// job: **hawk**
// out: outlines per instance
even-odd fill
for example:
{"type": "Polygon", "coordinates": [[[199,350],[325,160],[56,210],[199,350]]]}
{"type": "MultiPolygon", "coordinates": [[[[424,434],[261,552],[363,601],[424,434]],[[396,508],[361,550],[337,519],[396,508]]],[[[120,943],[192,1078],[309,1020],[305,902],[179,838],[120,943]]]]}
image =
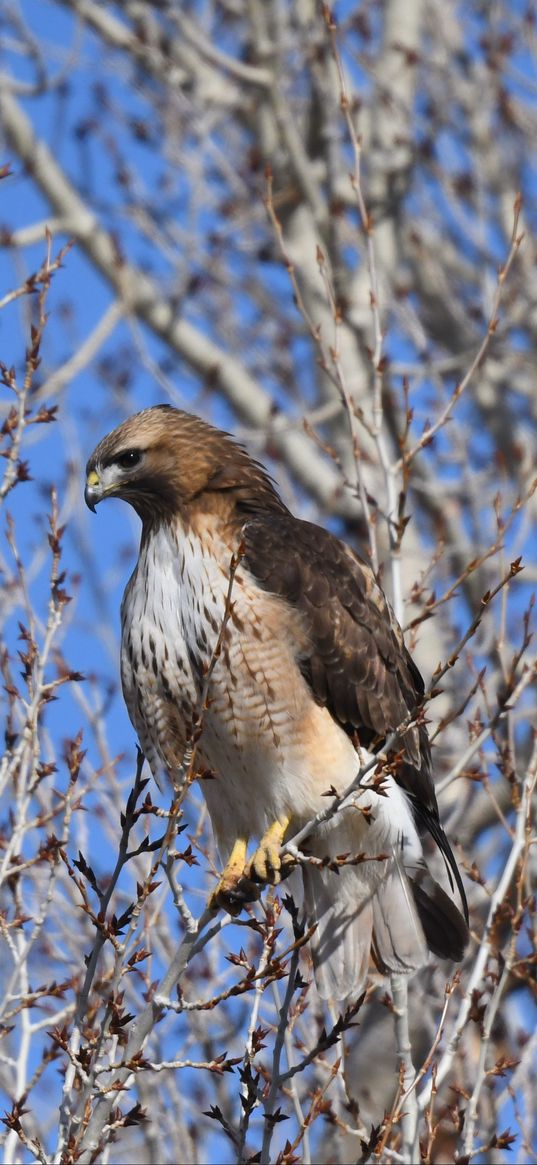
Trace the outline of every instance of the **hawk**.
{"type": "Polygon", "coordinates": [[[412,972],[425,963],[429,950],[438,956],[460,961],[468,938],[466,899],[456,862],[439,819],[426,726],[413,716],[424,693],[423,680],[404,643],[402,632],[370,566],[331,532],[291,515],[263,467],[229,436],[195,416],[164,404],[134,414],[100,442],[87,463],[86,501],[91,510],[105,497],[116,496],[131,504],[142,522],[139,556],[122,601],[121,679],[129,715],[153,774],[178,779],[205,692],[207,697],[196,754],[200,770],[214,779],[200,781],[224,868],[211,902],[233,914],[258,895],[261,883],[277,883],[292,863],[281,857],[281,847],[327,806],[327,795],[346,791],[370,758],[378,758],[332,817],[312,829],[298,857],[308,923],[315,926],[312,948],[318,992],[325,998],[343,999],[359,990],[366,976],[371,954],[380,971],[412,972]],[[428,831],[442,853],[449,876],[449,893],[434,879],[425,862],[421,838],[428,831]],[[398,728],[401,734],[389,752],[382,747],[398,728]]]}

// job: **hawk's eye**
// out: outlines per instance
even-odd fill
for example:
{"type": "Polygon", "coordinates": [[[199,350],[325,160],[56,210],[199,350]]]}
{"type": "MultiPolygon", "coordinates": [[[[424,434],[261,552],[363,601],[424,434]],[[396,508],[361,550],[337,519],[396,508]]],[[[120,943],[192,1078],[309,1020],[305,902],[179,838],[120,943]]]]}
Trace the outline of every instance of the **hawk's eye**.
{"type": "Polygon", "coordinates": [[[137,450],[129,450],[119,455],[115,460],[117,465],[124,469],[132,468],[138,464],[141,459],[141,453],[137,450]]]}

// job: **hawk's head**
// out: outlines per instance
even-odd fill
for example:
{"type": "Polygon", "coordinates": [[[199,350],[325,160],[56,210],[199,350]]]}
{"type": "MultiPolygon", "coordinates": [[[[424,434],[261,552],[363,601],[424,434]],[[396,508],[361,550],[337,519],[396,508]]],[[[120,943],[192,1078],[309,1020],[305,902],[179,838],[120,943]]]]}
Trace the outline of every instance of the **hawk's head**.
{"type": "Polygon", "coordinates": [[[97,446],[87,463],[85,501],[92,511],[104,497],[116,496],[130,503],[144,521],[184,513],[202,495],[224,493],[247,509],[250,501],[253,508],[263,499],[265,505],[281,505],[273,487],[264,470],[228,435],[197,417],[167,405],[159,405],[134,415],[105,437],[97,446]]]}

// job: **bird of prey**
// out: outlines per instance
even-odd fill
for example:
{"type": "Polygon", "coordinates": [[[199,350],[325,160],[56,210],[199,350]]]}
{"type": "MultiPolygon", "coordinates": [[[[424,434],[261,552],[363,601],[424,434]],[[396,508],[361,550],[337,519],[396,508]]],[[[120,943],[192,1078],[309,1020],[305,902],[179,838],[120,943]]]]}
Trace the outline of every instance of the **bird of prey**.
{"type": "Polygon", "coordinates": [[[354,782],[355,788],[330,819],[316,824],[298,854],[306,919],[315,930],[311,941],[317,988],[324,998],[344,999],[362,987],[371,955],[380,971],[410,972],[423,965],[429,953],[460,961],[467,941],[467,908],[459,871],[440,821],[431,773],[430,749],[423,717],[414,716],[424,692],[423,681],[404,644],[402,632],[370,566],[331,532],[294,516],[283,503],[265,469],[228,435],[189,413],[162,404],[133,415],[100,442],[88,461],[85,499],[90,508],[111,495],[132,505],[142,521],[139,557],[122,602],[121,679],[128,712],[154,776],[178,777],[206,696],[196,754],[199,771],[212,777],[201,781],[223,867],[211,904],[236,913],[259,893],[259,884],[278,882],[288,869],[280,848],[354,782]],[[427,868],[421,838],[428,831],[444,857],[448,877],[443,888],[427,868]],[[357,774],[376,756],[377,760],[356,783],[357,774]]]}

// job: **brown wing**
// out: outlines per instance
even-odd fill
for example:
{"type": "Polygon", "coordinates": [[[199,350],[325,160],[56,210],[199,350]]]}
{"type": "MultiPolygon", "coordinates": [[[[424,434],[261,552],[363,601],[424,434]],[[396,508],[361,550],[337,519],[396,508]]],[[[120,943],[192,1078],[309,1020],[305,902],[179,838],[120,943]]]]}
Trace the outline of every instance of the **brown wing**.
{"type": "MultiPolygon", "coordinates": [[[[265,589],[282,596],[303,615],[311,649],[299,662],[317,701],[328,708],[334,718],[347,732],[356,732],[365,747],[382,742],[419,702],[424,690],[422,679],[404,645],[401,632],[393,614],[369,567],[328,531],[285,514],[273,514],[253,519],[245,525],[245,563],[265,589]]],[[[421,769],[423,762],[428,763],[428,745],[415,728],[405,735],[405,751],[410,761],[421,769]]]]}
{"type": "MultiPolygon", "coordinates": [[[[349,733],[356,733],[363,747],[378,748],[419,703],[424,691],[423,679],[404,645],[401,629],[369,566],[328,530],[296,518],[283,510],[255,515],[244,524],[244,562],[263,588],[284,598],[301,613],[311,647],[297,660],[317,702],[327,707],[336,721],[349,733]]],[[[425,826],[434,838],[456,880],[463,902],[465,897],[457,865],[440,823],[431,772],[429,743],[425,727],[414,726],[401,737],[403,760],[397,767],[396,778],[411,799],[418,822],[425,826]]]]}

